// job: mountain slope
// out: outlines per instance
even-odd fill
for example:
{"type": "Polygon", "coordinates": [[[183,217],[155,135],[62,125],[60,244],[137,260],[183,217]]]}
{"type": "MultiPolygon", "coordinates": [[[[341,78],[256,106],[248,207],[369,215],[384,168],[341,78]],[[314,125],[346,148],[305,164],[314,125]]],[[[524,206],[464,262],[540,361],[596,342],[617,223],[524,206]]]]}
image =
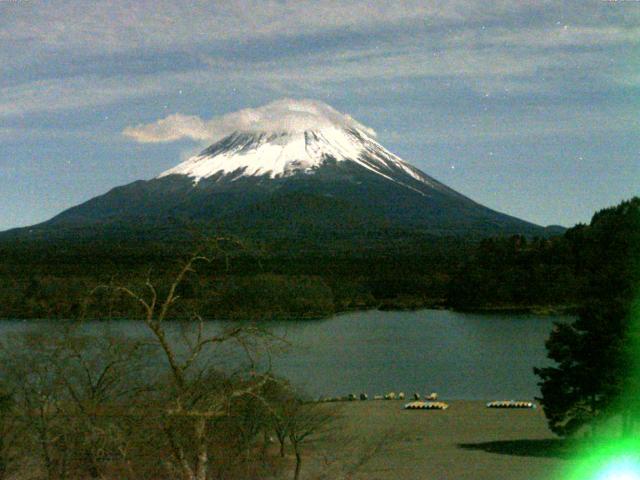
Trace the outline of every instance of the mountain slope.
{"type": "Polygon", "coordinates": [[[13,236],[26,234],[40,238],[56,238],[68,236],[91,238],[106,237],[169,240],[184,234],[185,225],[268,240],[299,240],[318,244],[324,242],[381,242],[413,236],[481,236],[514,234],[545,235],[544,228],[487,208],[456,192],[393,154],[376,142],[370,129],[318,102],[302,101],[281,101],[266,107],[283,113],[278,129],[234,131],[193,157],[147,181],[139,181],[117,188],[66,211],[40,225],[11,232],[13,236]],[[304,121],[298,121],[300,112],[304,113],[304,121]]]}

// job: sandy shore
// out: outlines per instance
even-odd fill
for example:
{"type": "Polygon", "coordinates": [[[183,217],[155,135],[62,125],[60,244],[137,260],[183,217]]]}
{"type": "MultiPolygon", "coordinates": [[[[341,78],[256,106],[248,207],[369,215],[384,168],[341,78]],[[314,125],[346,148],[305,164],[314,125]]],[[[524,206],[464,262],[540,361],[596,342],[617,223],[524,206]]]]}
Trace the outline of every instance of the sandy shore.
{"type": "Polygon", "coordinates": [[[334,436],[314,445],[315,453],[303,478],[406,479],[532,480],[561,478],[560,471],[568,466],[570,461],[562,444],[548,429],[541,409],[487,409],[482,401],[451,401],[449,410],[442,411],[403,411],[401,401],[357,401],[339,403],[340,417],[334,436]]]}

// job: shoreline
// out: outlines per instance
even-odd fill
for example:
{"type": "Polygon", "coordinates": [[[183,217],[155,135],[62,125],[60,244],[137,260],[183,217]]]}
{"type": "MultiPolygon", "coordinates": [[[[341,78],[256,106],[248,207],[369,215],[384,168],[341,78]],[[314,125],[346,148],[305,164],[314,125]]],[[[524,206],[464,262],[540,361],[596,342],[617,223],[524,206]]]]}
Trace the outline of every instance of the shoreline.
{"type": "MultiPolygon", "coordinates": [[[[421,305],[400,307],[389,304],[368,307],[343,309],[324,315],[307,315],[303,314],[295,315],[279,315],[247,318],[231,317],[205,318],[204,321],[237,322],[272,322],[276,321],[291,322],[323,321],[344,314],[373,311],[388,312],[413,312],[423,310],[447,311],[464,314],[490,315],[495,314],[514,315],[567,316],[576,315],[579,308],[577,305],[570,305],[548,306],[543,305],[517,306],[502,305],[464,308],[455,307],[437,303],[426,303],[421,305]]],[[[5,321],[58,321],[62,322],[77,321],[81,319],[63,318],[51,318],[21,317],[0,317],[0,322],[5,321]]],[[[94,322],[121,321],[128,321],[136,319],[119,318],[86,318],[81,320],[94,322]]],[[[168,321],[181,322],[187,320],[178,318],[172,319],[168,321]]]]}

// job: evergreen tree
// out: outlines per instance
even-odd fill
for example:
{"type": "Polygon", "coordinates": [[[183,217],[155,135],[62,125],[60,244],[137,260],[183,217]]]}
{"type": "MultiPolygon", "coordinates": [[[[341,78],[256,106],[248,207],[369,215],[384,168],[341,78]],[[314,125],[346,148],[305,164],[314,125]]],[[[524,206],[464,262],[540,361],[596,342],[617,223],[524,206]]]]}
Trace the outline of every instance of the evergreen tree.
{"type": "Polygon", "coordinates": [[[533,369],[541,379],[541,402],[551,430],[560,435],[570,435],[589,423],[595,428],[596,421],[609,415],[622,413],[628,419],[638,399],[636,358],[638,351],[634,348],[639,319],[634,305],[640,283],[640,198],[636,198],[596,213],[588,227],[579,226],[567,232],[565,237],[574,245],[579,268],[584,269],[584,284],[582,290],[582,307],[578,317],[572,324],[557,324],[546,344],[549,357],[557,366],[533,369]]]}

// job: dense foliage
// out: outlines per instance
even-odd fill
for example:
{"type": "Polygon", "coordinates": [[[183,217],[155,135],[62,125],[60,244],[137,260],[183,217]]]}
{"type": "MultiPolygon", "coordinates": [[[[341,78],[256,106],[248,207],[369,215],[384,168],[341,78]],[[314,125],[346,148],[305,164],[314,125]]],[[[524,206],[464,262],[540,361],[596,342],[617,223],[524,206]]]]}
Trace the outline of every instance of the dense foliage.
{"type": "Polygon", "coordinates": [[[637,341],[640,319],[637,305],[640,283],[640,198],[635,198],[616,207],[603,210],[595,214],[589,226],[579,226],[567,232],[566,237],[576,253],[575,261],[583,279],[580,295],[581,305],[578,318],[572,324],[558,324],[547,341],[548,356],[557,364],[552,367],[535,369],[541,380],[542,403],[551,429],[558,434],[567,435],[575,433],[587,424],[597,425],[598,421],[610,415],[623,413],[626,431],[632,428],[631,422],[637,413],[638,381],[637,341]]]}
{"type": "MultiPolygon", "coordinates": [[[[183,295],[207,318],[294,318],[327,316],[340,311],[371,308],[395,309],[441,307],[478,311],[499,309],[548,311],[574,307],[577,303],[576,293],[583,277],[578,244],[568,235],[547,239],[533,239],[520,236],[493,238],[480,241],[455,238],[439,238],[408,237],[401,243],[390,242],[384,246],[351,245],[335,249],[302,248],[279,242],[257,245],[243,239],[242,246],[228,249],[202,271],[200,279],[184,286],[183,295]]],[[[95,243],[51,242],[4,242],[0,247],[0,318],[71,318],[78,315],[89,292],[98,285],[115,281],[132,285],[144,283],[150,271],[155,282],[161,285],[179,257],[194,248],[195,244],[127,243],[104,241],[95,243]]],[[[130,316],[127,305],[105,298],[112,316],[130,316]]]]}
{"type": "MultiPolygon", "coordinates": [[[[352,255],[314,252],[287,254],[290,250],[286,245],[255,246],[247,243],[217,253],[216,261],[201,268],[199,277],[184,283],[181,294],[187,304],[209,318],[295,318],[328,316],[338,311],[380,307],[417,307],[443,303],[451,267],[460,263],[468,244],[460,240],[458,249],[449,248],[443,242],[427,243],[408,251],[392,246],[390,251],[354,251],[352,255]]],[[[73,318],[80,315],[89,292],[97,286],[114,282],[133,286],[143,284],[149,275],[160,286],[166,283],[178,260],[195,248],[193,244],[176,246],[144,245],[132,248],[108,242],[101,244],[73,245],[0,244],[0,318],[73,318]]],[[[103,294],[93,301],[107,303],[100,311],[115,317],[132,315],[128,304],[103,294]]]]}
{"type": "Polygon", "coordinates": [[[470,256],[455,273],[448,286],[447,303],[455,308],[462,309],[481,309],[502,307],[508,309],[537,306],[541,309],[556,306],[571,307],[577,303],[576,292],[582,279],[573,242],[569,234],[564,236],[547,239],[530,239],[520,236],[482,240],[472,252],[470,256]]]}
{"type": "MultiPolygon", "coordinates": [[[[293,243],[284,239],[259,242],[249,236],[217,252],[217,260],[204,268],[199,278],[184,285],[182,294],[191,306],[209,318],[290,318],[323,317],[344,310],[374,308],[395,309],[439,307],[478,311],[505,310],[509,311],[574,312],[583,302],[588,284],[598,274],[591,259],[605,248],[604,238],[597,243],[586,232],[595,232],[594,228],[579,225],[560,235],[548,238],[531,238],[519,235],[484,239],[438,238],[408,232],[400,241],[396,235],[383,243],[342,243],[335,239],[316,239],[320,244],[293,243]]],[[[89,292],[97,286],[115,281],[133,286],[143,284],[149,274],[158,285],[163,285],[180,257],[203,244],[204,239],[177,242],[96,240],[18,241],[0,241],[0,318],[72,318],[80,314],[89,292]]],[[[114,299],[104,298],[111,316],[131,316],[129,306],[114,299]]],[[[618,227],[605,222],[607,213],[599,213],[593,218],[603,231],[618,227]]]]}

